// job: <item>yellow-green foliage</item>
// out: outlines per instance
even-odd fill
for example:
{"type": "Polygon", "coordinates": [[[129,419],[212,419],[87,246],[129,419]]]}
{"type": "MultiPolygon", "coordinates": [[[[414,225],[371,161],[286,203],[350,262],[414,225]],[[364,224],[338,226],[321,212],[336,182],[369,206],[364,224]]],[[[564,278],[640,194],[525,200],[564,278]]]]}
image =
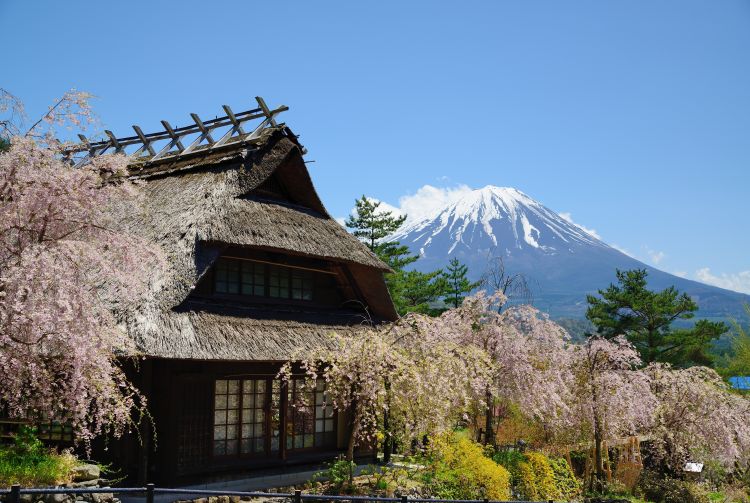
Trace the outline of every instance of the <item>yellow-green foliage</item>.
{"type": "Polygon", "coordinates": [[[430,464],[426,481],[437,497],[448,499],[473,499],[486,498],[494,500],[507,500],[510,496],[510,475],[507,470],[490,459],[486,457],[481,446],[467,438],[454,435],[444,435],[433,440],[431,452],[429,458],[430,464]]]}
{"type": "Polygon", "coordinates": [[[582,488],[582,484],[576,477],[572,469],[565,458],[550,458],[549,461],[554,473],[555,485],[559,494],[558,498],[564,500],[571,500],[580,494],[582,488]]]}
{"type": "Polygon", "coordinates": [[[548,458],[544,454],[536,452],[526,454],[526,461],[519,463],[519,476],[517,486],[518,490],[524,499],[531,500],[546,500],[559,498],[559,494],[555,482],[554,472],[548,458]]]}
{"type": "Polygon", "coordinates": [[[68,453],[58,454],[53,451],[45,449],[41,442],[35,437],[33,429],[23,428],[15,438],[12,446],[0,446],[0,487],[8,487],[14,484],[25,486],[47,486],[70,482],[71,471],[78,461],[75,457],[68,453]]]}
{"type": "Polygon", "coordinates": [[[511,471],[515,489],[524,500],[561,500],[566,501],[575,497],[580,493],[581,485],[564,458],[552,459],[539,452],[530,452],[524,454],[516,453],[512,456],[496,454],[494,458],[496,462],[504,464],[511,471]]]}

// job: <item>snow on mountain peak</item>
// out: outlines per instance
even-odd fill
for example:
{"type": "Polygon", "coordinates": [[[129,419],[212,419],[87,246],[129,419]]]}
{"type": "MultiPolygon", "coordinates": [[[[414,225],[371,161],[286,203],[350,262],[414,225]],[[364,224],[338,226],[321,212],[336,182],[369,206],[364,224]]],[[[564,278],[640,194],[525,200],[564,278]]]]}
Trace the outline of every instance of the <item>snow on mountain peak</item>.
{"type": "Polygon", "coordinates": [[[607,247],[603,242],[519,190],[511,187],[500,187],[490,185],[465,192],[461,197],[429,214],[407,222],[392,238],[420,251],[424,255],[430,253],[430,248],[435,247],[435,252],[450,255],[463,249],[468,251],[500,249],[509,255],[525,250],[533,250],[547,254],[571,251],[578,245],[591,245],[607,247]]]}

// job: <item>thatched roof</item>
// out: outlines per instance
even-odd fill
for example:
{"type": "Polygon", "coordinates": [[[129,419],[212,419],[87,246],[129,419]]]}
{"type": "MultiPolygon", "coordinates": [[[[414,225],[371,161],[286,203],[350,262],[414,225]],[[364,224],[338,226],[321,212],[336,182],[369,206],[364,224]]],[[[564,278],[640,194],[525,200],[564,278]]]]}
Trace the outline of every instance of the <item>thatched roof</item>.
{"type": "Polygon", "coordinates": [[[344,312],[325,315],[313,313],[272,311],[267,313],[251,310],[213,309],[209,306],[191,304],[184,309],[161,313],[152,319],[153,323],[136,333],[136,344],[142,348],[149,348],[148,356],[175,359],[220,360],[286,361],[300,350],[331,347],[332,339],[331,334],[352,335],[370,329],[365,320],[344,312]]]}
{"type": "Polygon", "coordinates": [[[370,312],[376,319],[393,320],[395,312],[383,280],[383,273],[389,270],[369,249],[347,232],[328,214],[316,193],[304,164],[301,147],[288,129],[280,127],[267,129],[257,147],[204,155],[177,163],[168,161],[154,166],[132,166],[132,176],[143,180],[143,197],[138,211],[120,216],[127,230],[161,246],[169,258],[165,276],[155,279],[154,297],[129,316],[126,323],[140,350],[147,355],[172,358],[280,360],[288,359],[294,346],[320,343],[334,327],[351,332],[352,320],[328,319],[253,319],[253,313],[223,314],[201,312],[197,306],[185,310],[190,293],[202,276],[219,255],[222,245],[237,245],[332,261],[347,265],[370,312]],[[264,200],[253,192],[272,176],[288,189],[290,201],[264,200]]]}

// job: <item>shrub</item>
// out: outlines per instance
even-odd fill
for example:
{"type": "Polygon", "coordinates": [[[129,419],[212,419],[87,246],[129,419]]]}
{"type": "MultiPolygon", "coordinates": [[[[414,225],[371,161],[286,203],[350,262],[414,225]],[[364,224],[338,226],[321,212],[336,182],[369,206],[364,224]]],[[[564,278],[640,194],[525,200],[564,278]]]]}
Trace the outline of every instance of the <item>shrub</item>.
{"type": "Polygon", "coordinates": [[[510,495],[510,473],[504,468],[485,456],[481,446],[467,438],[450,434],[438,437],[432,443],[428,458],[429,466],[425,478],[426,485],[430,488],[435,496],[446,499],[473,499],[486,498],[496,500],[507,500],[510,495]]]}
{"type": "Polygon", "coordinates": [[[22,427],[14,438],[13,446],[0,447],[0,487],[7,487],[14,484],[19,484],[25,486],[46,486],[69,482],[72,469],[78,462],[76,458],[68,453],[59,454],[46,448],[36,437],[34,428],[22,427]]]}
{"type": "Polygon", "coordinates": [[[582,487],[581,483],[576,477],[572,469],[565,458],[550,458],[549,461],[554,474],[555,486],[558,492],[558,498],[565,500],[569,500],[574,498],[580,494],[582,487]]]}
{"type": "Polygon", "coordinates": [[[710,503],[710,499],[706,490],[697,484],[687,481],[670,478],[661,478],[656,474],[652,472],[644,472],[641,477],[636,488],[636,492],[647,500],[656,503],[710,503]]]}
{"type": "Polygon", "coordinates": [[[393,495],[397,489],[408,483],[411,475],[407,469],[402,467],[396,467],[370,465],[359,473],[366,477],[370,492],[384,492],[388,495],[393,495]]]}
{"type": "Polygon", "coordinates": [[[334,494],[339,494],[343,492],[349,492],[351,489],[350,484],[356,464],[341,458],[326,464],[326,469],[313,475],[313,481],[327,480],[330,484],[330,491],[334,494]]]}
{"type": "Polygon", "coordinates": [[[544,454],[536,452],[531,452],[525,455],[526,460],[519,465],[519,476],[517,485],[517,489],[520,495],[523,499],[535,501],[540,500],[557,499],[559,496],[555,483],[554,472],[550,464],[549,460],[544,454]]]}
{"type": "Polygon", "coordinates": [[[513,476],[518,473],[520,463],[525,462],[526,458],[523,453],[516,450],[498,450],[492,456],[493,460],[507,469],[511,474],[513,476]]]}
{"type": "Polygon", "coordinates": [[[523,499],[531,500],[554,499],[572,499],[580,493],[581,485],[564,457],[552,459],[539,452],[531,452],[526,454],[516,451],[498,451],[493,456],[493,460],[508,469],[511,474],[512,484],[518,496],[523,499]]]}

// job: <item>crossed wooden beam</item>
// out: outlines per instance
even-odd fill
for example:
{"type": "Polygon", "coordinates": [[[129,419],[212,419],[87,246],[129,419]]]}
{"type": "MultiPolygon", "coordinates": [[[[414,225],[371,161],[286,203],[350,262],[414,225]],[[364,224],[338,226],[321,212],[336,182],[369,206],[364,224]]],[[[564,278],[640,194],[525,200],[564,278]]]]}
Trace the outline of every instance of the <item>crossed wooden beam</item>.
{"type": "Polygon", "coordinates": [[[269,109],[262,97],[255,97],[259,107],[235,114],[228,105],[222,105],[226,115],[205,121],[201,120],[197,114],[190,114],[194,124],[174,129],[165,119],[161,121],[165,130],[145,135],[139,126],[133,125],[136,136],[118,138],[109,130],[105,130],[108,139],[91,143],[82,133],[78,135],[82,142],[65,150],[64,155],[70,160],[75,153],[88,152],[85,156],[75,162],[73,167],[80,167],[90,162],[92,158],[107,153],[124,153],[127,146],[138,145],[137,149],[129,155],[146,164],[154,162],[168,155],[171,160],[190,153],[200,148],[201,151],[209,152],[233,139],[240,142],[245,142],[257,138],[265,128],[278,126],[275,117],[281,113],[288,110],[288,106],[281,106],[273,110],[269,109]],[[227,126],[231,126],[218,140],[214,139],[212,132],[227,126]],[[187,136],[199,133],[197,137],[186,147],[183,142],[187,136]],[[249,122],[260,118],[264,119],[252,129],[249,122]],[[163,140],[169,141],[157,150],[155,144],[163,140]]]}

